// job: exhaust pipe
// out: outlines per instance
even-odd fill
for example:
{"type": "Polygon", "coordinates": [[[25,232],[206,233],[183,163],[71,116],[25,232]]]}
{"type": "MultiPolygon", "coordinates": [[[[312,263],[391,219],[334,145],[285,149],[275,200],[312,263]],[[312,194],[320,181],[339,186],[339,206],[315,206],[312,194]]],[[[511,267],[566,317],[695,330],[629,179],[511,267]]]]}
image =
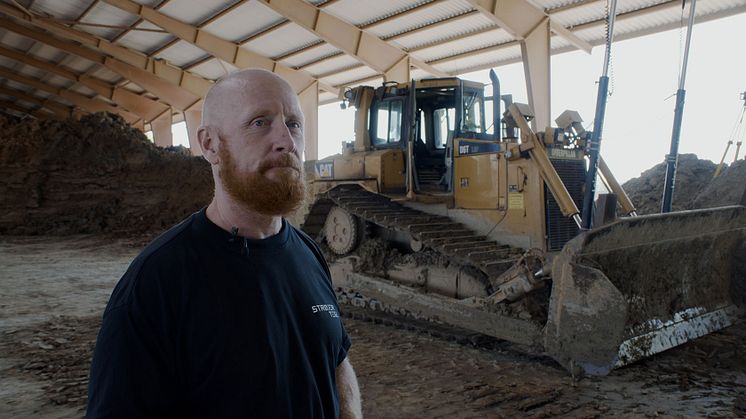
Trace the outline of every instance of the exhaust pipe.
{"type": "Polygon", "coordinates": [[[493,89],[492,102],[493,100],[493,116],[494,138],[495,141],[501,141],[502,137],[501,128],[501,104],[500,100],[501,96],[500,85],[499,80],[494,70],[492,68],[489,73],[493,89]]]}

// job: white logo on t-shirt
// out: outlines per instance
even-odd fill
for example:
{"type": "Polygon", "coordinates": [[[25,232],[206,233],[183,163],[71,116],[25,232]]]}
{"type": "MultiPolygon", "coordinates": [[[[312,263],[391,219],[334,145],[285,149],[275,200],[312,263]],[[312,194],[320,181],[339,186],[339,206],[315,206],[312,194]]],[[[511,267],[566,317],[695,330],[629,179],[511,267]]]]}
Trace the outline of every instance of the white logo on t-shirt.
{"type": "Polygon", "coordinates": [[[313,313],[315,313],[327,312],[331,318],[338,318],[339,316],[335,306],[330,304],[323,304],[321,305],[315,305],[311,307],[313,313]]]}

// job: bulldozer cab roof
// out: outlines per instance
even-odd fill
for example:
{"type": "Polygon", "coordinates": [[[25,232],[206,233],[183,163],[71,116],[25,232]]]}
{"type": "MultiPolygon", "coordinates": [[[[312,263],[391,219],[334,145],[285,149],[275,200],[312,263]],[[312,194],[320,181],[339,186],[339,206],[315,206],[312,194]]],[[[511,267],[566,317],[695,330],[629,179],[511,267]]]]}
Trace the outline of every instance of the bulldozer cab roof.
{"type": "MultiPolygon", "coordinates": [[[[464,87],[468,87],[481,90],[485,87],[483,83],[460,79],[456,77],[449,77],[447,78],[427,78],[416,81],[417,88],[444,87],[454,87],[458,86],[459,82],[463,82],[464,87]]],[[[409,87],[409,83],[399,83],[396,87],[404,89],[409,87]]]]}

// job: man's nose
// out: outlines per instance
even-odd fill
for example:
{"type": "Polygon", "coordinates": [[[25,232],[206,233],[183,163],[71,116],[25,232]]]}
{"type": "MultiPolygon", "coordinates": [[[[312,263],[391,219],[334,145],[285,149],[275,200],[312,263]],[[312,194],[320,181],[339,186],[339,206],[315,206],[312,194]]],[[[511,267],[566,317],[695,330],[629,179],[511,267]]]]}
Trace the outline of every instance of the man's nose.
{"type": "Polygon", "coordinates": [[[275,123],[273,128],[275,132],[273,137],[274,143],[274,147],[275,151],[284,152],[296,152],[296,147],[295,140],[292,135],[288,126],[283,122],[278,122],[280,123],[275,123]]]}

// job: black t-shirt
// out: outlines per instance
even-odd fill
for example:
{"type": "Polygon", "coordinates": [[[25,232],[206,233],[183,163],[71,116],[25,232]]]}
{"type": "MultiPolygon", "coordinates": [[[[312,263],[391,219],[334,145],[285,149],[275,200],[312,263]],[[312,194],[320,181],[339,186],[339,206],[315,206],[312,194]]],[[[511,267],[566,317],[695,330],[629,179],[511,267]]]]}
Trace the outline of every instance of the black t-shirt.
{"type": "Polygon", "coordinates": [[[203,209],[156,239],[135,259],[115,288],[105,311],[92,362],[87,417],[172,417],[333,418],[339,415],[335,375],[336,368],[346,357],[350,342],[341,322],[328,268],[317,246],[311,239],[284,220],[280,233],[261,241],[234,237],[211,222],[203,209]]]}

